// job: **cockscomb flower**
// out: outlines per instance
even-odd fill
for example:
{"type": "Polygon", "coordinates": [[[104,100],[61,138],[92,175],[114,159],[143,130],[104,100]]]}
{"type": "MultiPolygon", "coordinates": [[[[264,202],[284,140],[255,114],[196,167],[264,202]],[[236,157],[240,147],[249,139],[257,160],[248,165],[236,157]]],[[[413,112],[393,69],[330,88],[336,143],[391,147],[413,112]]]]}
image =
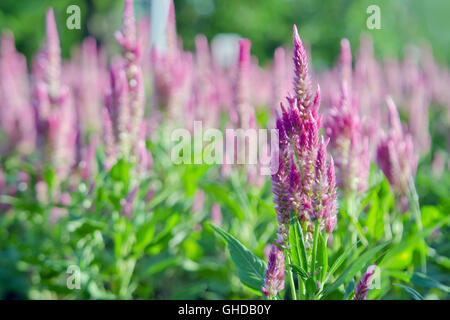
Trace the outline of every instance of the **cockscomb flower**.
{"type": "Polygon", "coordinates": [[[80,126],[82,127],[83,137],[91,131],[100,132],[101,116],[101,110],[104,104],[104,99],[108,84],[107,80],[108,74],[102,51],[97,48],[97,44],[95,38],[89,37],[83,41],[81,55],[81,66],[80,75],[78,80],[79,94],[79,104],[78,108],[80,113],[80,126]]]}
{"type": "Polygon", "coordinates": [[[46,42],[43,50],[36,61],[33,76],[36,82],[34,92],[35,107],[37,111],[38,127],[40,131],[41,137],[40,141],[44,146],[45,151],[44,155],[47,159],[55,168],[60,179],[66,178],[75,161],[76,149],[75,151],[77,134],[76,117],[71,92],[67,86],[61,84],[60,73],[61,75],[61,61],[59,43],[59,39],[54,16],[52,8],[47,12],[46,19],[46,42]]]}
{"type": "Polygon", "coordinates": [[[385,175],[394,191],[401,195],[406,197],[410,189],[410,184],[414,177],[417,165],[417,157],[414,153],[412,139],[407,132],[403,131],[398,112],[396,107],[392,99],[389,96],[386,101],[389,111],[389,121],[390,127],[386,136],[382,137],[377,149],[376,158],[378,165],[385,175]]]}
{"type": "Polygon", "coordinates": [[[250,54],[251,42],[247,39],[239,39],[239,57],[236,78],[234,86],[234,105],[231,111],[230,117],[234,125],[239,128],[248,128],[253,109],[250,104],[250,78],[251,58],[250,54]]]}
{"type": "Polygon", "coordinates": [[[284,274],[285,270],[284,265],[284,256],[283,252],[277,245],[273,244],[270,252],[269,257],[268,265],[264,282],[264,286],[261,289],[264,295],[268,299],[274,299],[280,291],[284,289],[284,274]]]}
{"type": "Polygon", "coordinates": [[[350,45],[346,39],[341,40],[341,49],[339,69],[341,73],[341,86],[340,101],[332,107],[325,122],[325,131],[330,140],[330,148],[336,162],[336,166],[338,171],[338,182],[345,194],[358,193],[363,193],[367,188],[369,171],[370,167],[370,159],[368,149],[368,138],[363,136],[363,124],[359,115],[360,112],[358,102],[354,98],[351,90],[352,70],[350,45]]]}
{"type": "Polygon", "coordinates": [[[311,90],[311,81],[310,76],[308,70],[308,62],[306,52],[298,32],[295,24],[293,28],[294,58],[293,56],[294,66],[294,81],[293,81],[295,97],[298,99],[298,105],[305,109],[310,109],[312,103],[313,97],[311,90]]]}
{"type": "MultiPolygon", "coordinates": [[[[121,32],[115,32],[116,39],[121,46],[123,51],[124,64],[123,69],[126,75],[128,95],[128,103],[127,108],[129,113],[129,117],[127,130],[130,136],[130,141],[134,142],[138,141],[139,130],[144,113],[144,107],[145,99],[142,75],[142,70],[139,59],[141,54],[141,44],[136,34],[136,23],[134,13],[133,0],[125,0],[123,15],[122,27],[121,32]]],[[[136,154],[139,147],[136,142],[131,147],[133,150],[132,154],[136,154]]]]}
{"type": "Polygon", "coordinates": [[[8,32],[1,37],[0,68],[0,98],[1,102],[0,113],[0,122],[2,129],[6,134],[8,138],[8,143],[6,144],[9,149],[13,148],[22,153],[27,154],[33,151],[36,141],[36,129],[31,105],[29,101],[30,95],[26,61],[25,57],[17,52],[15,47],[13,35],[8,32]]]}
{"type": "Polygon", "coordinates": [[[122,157],[127,155],[130,150],[130,142],[129,125],[130,121],[129,100],[129,90],[125,73],[121,59],[113,59],[110,68],[110,79],[111,91],[107,97],[106,107],[111,127],[113,131],[114,138],[113,140],[117,155],[122,157]]]}
{"type": "Polygon", "coordinates": [[[45,73],[45,80],[47,84],[48,88],[48,92],[49,96],[53,99],[57,99],[59,95],[59,90],[61,70],[61,56],[60,43],[57,29],[55,21],[53,9],[50,9],[46,15],[46,38],[45,51],[46,63],[44,67],[45,73]]]}
{"type": "MultiPolygon", "coordinates": [[[[287,228],[291,210],[294,212],[300,222],[306,225],[309,231],[318,220],[320,229],[325,229],[328,234],[332,232],[336,224],[337,200],[334,171],[334,163],[332,159],[328,160],[326,149],[328,143],[319,134],[321,126],[322,117],[318,115],[318,108],[320,104],[320,90],[317,90],[313,100],[308,75],[306,54],[294,25],[294,65],[295,71],[294,82],[300,84],[296,88],[295,96],[287,96],[288,106],[281,105],[282,114],[277,117],[277,127],[279,134],[279,171],[272,176],[272,182],[277,214],[278,229],[277,242],[283,246],[283,240],[287,238],[287,228]]],[[[310,238],[307,233],[306,237],[310,238]]]]}
{"type": "Polygon", "coordinates": [[[368,268],[366,272],[362,277],[355,289],[354,301],[355,300],[366,300],[367,292],[368,294],[370,283],[371,285],[371,280],[374,274],[375,270],[375,264],[368,267],[368,268]]]}
{"type": "Polygon", "coordinates": [[[425,86],[424,79],[420,78],[416,82],[413,92],[412,91],[409,107],[409,125],[408,123],[409,130],[413,139],[414,145],[418,151],[422,156],[429,153],[431,145],[431,138],[429,128],[429,99],[425,86]]]}

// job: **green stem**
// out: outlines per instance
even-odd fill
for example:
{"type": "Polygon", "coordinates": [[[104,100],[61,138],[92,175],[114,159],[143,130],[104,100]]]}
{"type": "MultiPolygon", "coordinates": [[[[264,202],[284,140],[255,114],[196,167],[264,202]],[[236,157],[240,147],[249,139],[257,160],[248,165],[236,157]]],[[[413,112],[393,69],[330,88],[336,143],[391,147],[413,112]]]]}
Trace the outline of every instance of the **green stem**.
{"type": "MultiPolygon", "coordinates": [[[[410,205],[416,221],[419,234],[422,233],[423,229],[419,199],[413,178],[411,177],[409,184],[409,194],[408,196],[410,205]]],[[[421,262],[421,268],[423,273],[427,273],[427,260],[426,253],[427,249],[426,244],[424,239],[422,239],[421,244],[420,254],[421,262]]]]}
{"type": "Polygon", "coordinates": [[[315,223],[314,233],[313,240],[313,247],[311,263],[311,276],[314,280],[314,282],[316,278],[315,275],[315,268],[317,256],[317,251],[319,232],[319,223],[318,219],[315,223]]]}
{"type": "MultiPolygon", "coordinates": [[[[290,283],[292,299],[295,300],[297,300],[297,296],[295,288],[295,286],[293,278],[292,270],[290,267],[289,270],[288,274],[290,283]]],[[[290,259],[289,254],[285,255],[287,256],[288,265],[292,264],[291,263],[290,259]]]]}

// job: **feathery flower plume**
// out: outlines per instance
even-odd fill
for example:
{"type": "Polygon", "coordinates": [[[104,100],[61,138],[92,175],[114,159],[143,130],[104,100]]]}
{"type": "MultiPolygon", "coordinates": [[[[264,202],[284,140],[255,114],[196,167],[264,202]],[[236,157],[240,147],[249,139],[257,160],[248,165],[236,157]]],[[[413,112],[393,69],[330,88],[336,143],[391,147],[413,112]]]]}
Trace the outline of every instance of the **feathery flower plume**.
{"type": "MultiPolygon", "coordinates": [[[[278,163],[279,165],[277,172],[271,176],[271,180],[272,184],[273,200],[275,207],[277,222],[277,238],[276,242],[281,246],[286,246],[288,238],[289,212],[290,204],[291,200],[289,191],[290,191],[289,183],[290,163],[287,139],[282,120],[278,115],[276,123],[276,128],[278,129],[279,139],[278,155],[279,159],[278,163]]],[[[276,164],[276,161],[272,162],[276,164]]]]}
{"type": "Polygon", "coordinates": [[[136,155],[138,146],[135,143],[138,139],[139,130],[144,113],[144,107],[145,99],[142,75],[142,69],[139,61],[142,49],[141,44],[136,34],[136,23],[134,13],[133,0],[125,0],[125,4],[123,13],[122,30],[115,33],[116,39],[122,48],[124,61],[123,70],[125,72],[128,95],[128,103],[127,107],[129,115],[128,124],[126,129],[130,137],[130,142],[135,144],[129,146],[136,155]]]}
{"type": "MultiPolygon", "coordinates": [[[[288,103],[287,109],[281,104],[282,115],[277,116],[277,127],[279,134],[279,171],[272,176],[272,183],[278,223],[277,243],[283,247],[286,242],[289,219],[291,210],[295,213],[300,222],[305,225],[310,232],[314,225],[317,220],[321,229],[325,229],[327,233],[331,233],[336,225],[336,219],[337,200],[334,171],[334,163],[332,159],[328,160],[326,149],[328,142],[319,135],[322,119],[318,114],[318,108],[320,104],[320,90],[318,89],[313,99],[308,71],[306,54],[296,28],[294,24],[294,63],[295,73],[294,80],[296,97],[287,97],[288,103]]],[[[311,235],[307,233],[306,238],[310,239],[311,235]]]]}
{"type": "Polygon", "coordinates": [[[104,98],[107,87],[107,72],[106,67],[103,63],[99,50],[97,48],[96,40],[90,37],[83,40],[81,55],[81,67],[79,81],[79,108],[82,130],[85,135],[91,131],[99,132],[101,121],[101,109],[104,103],[104,98]]]}
{"type": "Polygon", "coordinates": [[[408,133],[403,131],[397,109],[392,99],[389,96],[386,101],[389,111],[389,118],[390,128],[387,135],[382,137],[377,149],[376,158],[378,165],[385,175],[394,191],[405,197],[408,194],[411,181],[414,177],[417,165],[417,157],[414,153],[412,139],[408,133]]]}
{"type": "Polygon", "coordinates": [[[61,71],[61,56],[60,43],[54,15],[53,9],[50,9],[46,15],[46,32],[47,34],[45,51],[46,57],[45,74],[45,78],[48,88],[48,92],[49,96],[53,99],[57,99],[60,92],[59,88],[61,71]]]}
{"type": "Polygon", "coordinates": [[[354,300],[366,300],[366,297],[368,292],[372,277],[374,275],[375,269],[375,264],[369,266],[366,272],[361,279],[358,284],[355,290],[354,300]]]}
{"type": "Polygon", "coordinates": [[[35,146],[36,138],[36,130],[32,108],[29,102],[30,95],[28,82],[26,61],[25,57],[17,52],[15,47],[13,35],[8,32],[1,37],[0,68],[0,97],[1,101],[0,114],[0,121],[2,129],[6,134],[8,138],[7,148],[14,148],[25,155],[32,152],[35,146]]]}
{"type": "Polygon", "coordinates": [[[378,142],[382,118],[381,109],[383,93],[381,74],[380,68],[374,56],[373,43],[370,37],[361,37],[359,51],[356,57],[354,76],[352,86],[352,90],[358,98],[358,104],[361,111],[370,121],[365,122],[363,128],[363,133],[369,140],[369,152],[372,156],[378,142]]]}
{"type": "Polygon", "coordinates": [[[110,75],[111,91],[107,98],[106,108],[108,112],[109,122],[104,125],[110,125],[113,131],[114,139],[113,139],[116,150],[117,156],[123,157],[127,155],[130,149],[130,140],[128,128],[129,124],[130,114],[128,106],[129,106],[129,91],[125,72],[123,69],[123,65],[121,59],[113,59],[110,68],[110,75]]]}
{"type": "Polygon", "coordinates": [[[264,281],[264,285],[261,290],[267,299],[274,299],[280,291],[284,289],[284,274],[285,270],[284,265],[284,256],[283,252],[277,245],[273,244],[269,256],[268,266],[266,272],[265,280],[264,281]]]}
{"type": "Polygon", "coordinates": [[[251,59],[250,52],[251,42],[247,39],[239,39],[239,56],[236,80],[234,89],[235,93],[234,95],[235,99],[232,113],[230,117],[235,126],[239,128],[248,128],[252,117],[253,109],[250,104],[250,77],[251,59]]]}
{"type": "Polygon", "coordinates": [[[423,79],[419,78],[410,97],[411,97],[409,108],[409,123],[408,127],[414,142],[414,145],[421,155],[425,155],[429,152],[431,144],[431,139],[429,131],[429,100],[423,79]]]}
{"type": "Polygon", "coordinates": [[[306,52],[302,42],[298,33],[296,25],[294,25],[293,28],[294,57],[293,56],[294,66],[294,81],[293,81],[295,97],[298,99],[298,104],[300,107],[308,110],[311,106],[313,97],[311,90],[311,81],[310,76],[308,70],[308,60],[306,52]]]}
{"type": "Polygon", "coordinates": [[[341,49],[339,60],[339,68],[340,76],[342,80],[342,82],[346,82],[350,93],[351,92],[353,91],[351,90],[352,84],[352,56],[350,44],[349,40],[345,38],[340,41],[341,49]]]}
{"type": "Polygon", "coordinates": [[[39,54],[38,58],[35,62],[34,75],[36,82],[34,95],[35,97],[35,103],[38,119],[38,125],[41,135],[41,143],[45,145],[46,152],[44,156],[49,158],[48,162],[54,166],[60,179],[63,179],[67,177],[75,161],[76,150],[76,138],[78,133],[76,129],[76,117],[71,93],[68,87],[61,83],[61,59],[60,54],[59,39],[54,16],[52,8],[46,13],[46,31],[47,35],[44,50],[39,54]]]}
{"type": "Polygon", "coordinates": [[[330,141],[331,152],[336,160],[336,165],[338,172],[338,182],[345,194],[360,193],[364,192],[367,188],[370,165],[370,159],[368,149],[368,139],[363,136],[362,128],[363,124],[359,115],[360,112],[358,102],[353,97],[353,93],[351,90],[352,70],[351,53],[349,41],[344,38],[341,42],[341,51],[339,69],[341,72],[341,94],[339,103],[332,106],[325,123],[325,131],[330,141]]]}

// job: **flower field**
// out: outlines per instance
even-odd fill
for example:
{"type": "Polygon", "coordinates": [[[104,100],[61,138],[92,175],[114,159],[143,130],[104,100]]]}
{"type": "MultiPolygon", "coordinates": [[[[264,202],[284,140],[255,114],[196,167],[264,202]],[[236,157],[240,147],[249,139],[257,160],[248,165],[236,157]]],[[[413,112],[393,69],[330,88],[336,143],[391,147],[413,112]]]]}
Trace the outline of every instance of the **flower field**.
{"type": "Polygon", "coordinates": [[[194,38],[194,51],[186,50],[177,29],[177,6],[170,0],[163,31],[165,47],[157,47],[152,39],[154,24],[147,16],[137,17],[134,0],[122,0],[121,29],[108,31],[119,53],[110,54],[106,44],[89,35],[71,49],[69,58],[62,58],[64,25],[54,9],[47,7],[45,17],[36,27],[46,34],[39,51],[29,62],[16,46],[14,32],[1,29],[0,54],[0,299],[226,299],[311,300],[448,299],[450,282],[449,214],[450,210],[450,68],[435,59],[432,46],[406,47],[402,59],[377,56],[371,35],[363,35],[357,44],[342,37],[332,68],[313,69],[314,49],[303,35],[301,22],[283,31],[292,41],[276,48],[269,63],[262,65],[252,53],[252,38],[224,37],[222,42],[213,42],[200,33],[194,38]]]}

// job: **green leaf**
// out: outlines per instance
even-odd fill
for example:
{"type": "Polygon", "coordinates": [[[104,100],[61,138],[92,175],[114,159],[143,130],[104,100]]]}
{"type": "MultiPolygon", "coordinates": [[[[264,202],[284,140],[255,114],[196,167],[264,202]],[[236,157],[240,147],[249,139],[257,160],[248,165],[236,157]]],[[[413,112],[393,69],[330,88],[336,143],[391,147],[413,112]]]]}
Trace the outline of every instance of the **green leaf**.
{"type": "Polygon", "coordinates": [[[298,220],[296,216],[291,213],[290,224],[289,238],[290,250],[291,261],[295,264],[301,266],[307,272],[307,259],[306,250],[303,237],[301,228],[298,220]]]}
{"type": "Polygon", "coordinates": [[[391,248],[388,253],[384,256],[379,265],[388,266],[391,261],[397,256],[406,251],[410,249],[418,243],[424,238],[428,236],[434,229],[439,227],[447,223],[450,219],[450,217],[435,224],[431,227],[424,229],[422,232],[416,233],[410,238],[397,244],[391,248]]]}
{"type": "Polygon", "coordinates": [[[138,252],[144,250],[151,242],[155,233],[155,225],[153,220],[151,220],[141,225],[136,234],[136,241],[134,245],[133,251],[138,252]]]}
{"type": "Polygon", "coordinates": [[[424,297],[418,292],[412,288],[399,284],[393,284],[396,286],[400,287],[406,291],[414,300],[424,300],[424,297]]]}
{"type": "Polygon", "coordinates": [[[79,237],[83,237],[87,235],[92,233],[97,230],[103,230],[106,226],[103,222],[92,219],[82,218],[78,219],[76,219],[69,222],[67,226],[68,231],[72,233],[77,233],[79,237]]]}
{"type": "Polygon", "coordinates": [[[447,293],[449,293],[449,287],[431,278],[424,274],[420,273],[414,273],[411,278],[410,282],[417,286],[421,287],[430,288],[435,288],[443,291],[447,293]]]}
{"type": "Polygon", "coordinates": [[[238,276],[243,284],[259,292],[260,292],[264,283],[265,271],[267,267],[264,261],[256,256],[246,248],[236,239],[232,236],[218,227],[211,224],[210,225],[227,243],[231,257],[237,269],[238,276]]]}
{"type": "Polygon", "coordinates": [[[55,173],[53,169],[49,166],[45,166],[44,171],[43,177],[45,182],[47,183],[49,189],[52,189],[53,186],[55,181],[57,178],[55,173]]]}
{"type": "Polygon", "coordinates": [[[125,186],[126,185],[128,184],[130,168],[127,162],[122,158],[112,167],[110,171],[110,175],[113,180],[123,182],[125,186]]]}
{"type": "Polygon", "coordinates": [[[333,264],[329,271],[328,275],[326,276],[325,283],[329,278],[331,276],[332,276],[350,254],[353,250],[356,245],[355,243],[353,246],[347,248],[339,257],[333,264]]]}
{"type": "Polygon", "coordinates": [[[309,276],[305,270],[301,267],[298,265],[293,264],[289,264],[289,265],[293,271],[299,275],[303,280],[307,280],[309,277],[309,276]]]}
{"type": "Polygon", "coordinates": [[[326,241],[321,232],[319,235],[319,243],[317,257],[320,270],[319,273],[319,280],[322,284],[325,279],[326,273],[327,273],[328,263],[327,246],[326,241]]]}
{"type": "Polygon", "coordinates": [[[360,257],[353,261],[351,265],[345,269],[345,270],[334,283],[327,287],[324,291],[324,295],[326,295],[337,289],[341,285],[345,283],[355,276],[358,271],[362,270],[365,265],[381,250],[390,242],[386,242],[368,250],[362,255],[360,257]]]}
{"type": "Polygon", "coordinates": [[[317,250],[319,242],[319,233],[320,235],[319,228],[319,222],[318,219],[315,223],[313,239],[312,257],[311,260],[311,278],[315,280],[317,279],[316,276],[315,272],[316,270],[317,250]]]}

